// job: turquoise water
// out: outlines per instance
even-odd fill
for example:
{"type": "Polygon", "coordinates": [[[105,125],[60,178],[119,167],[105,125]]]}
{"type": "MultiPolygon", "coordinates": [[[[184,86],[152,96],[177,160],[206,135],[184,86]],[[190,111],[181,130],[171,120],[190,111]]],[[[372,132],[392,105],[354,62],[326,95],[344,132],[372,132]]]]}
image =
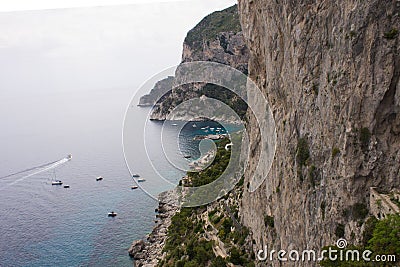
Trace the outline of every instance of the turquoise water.
{"type": "MultiPolygon", "coordinates": [[[[0,266],[132,266],[133,263],[126,252],[133,240],[142,238],[151,231],[154,223],[157,201],[141,190],[131,190],[130,186],[134,183],[126,166],[122,150],[122,123],[125,111],[125,102],[130,90],[110,90],[82,93],[80,95],[60,94],[49,95],[45,100],[33,97],[9,99],[0,108],[1,119],[0,146],[7,152],[0,155],[0,176],[56,160],[70,154],[74,155],[72,160],[56,168],[56,176],[71,187],[68,189],[50,184],[54,174],[50,171],[41,173],[13,184],[20,176],[14,176],[0,180],[0,266]],[[107,213],[113,210],[119,214],[114,218],[107,217],[107,213]],[[97,182],[95,178],[100,175],[104,177],[103,181],[97,182]],[[13,114],[11,121],[9,114],[13,114]]],[[[177,182],[184,173],[174,168],[162,157],[163,153],[156,144],[163,124],[159,122],[150,122],[146,135],[154,145],[151,152],[158,157],[152,159],[157,168],[177,182]]],[[[184,153],[191,154],[194,158],[198,155],[197,142],[193,142],[193,135],[202,134],[200,129],[186,128],[180,138],[181,146],[184,153]]],[[[140,153],[133,153],[133,160],[142,167],[136,170],[147,179],[146,184],[152,184],[152,167],[143,163],[147,157],[140,153]]],[[[132,125],[138,120],[146,118],[148,110],[144,108],[137,108],[132,125]]],[[[143,140],[132,135],[131,144],[135,149],[143,144],[143,140]]],[[[176,127],[170,127],[166,134],[174,134],[176,127]]],[[[177,142],[172,137],[170,142],[177,142]]],[[[158,191],[164,189],[159,185],[158,191]]]]}

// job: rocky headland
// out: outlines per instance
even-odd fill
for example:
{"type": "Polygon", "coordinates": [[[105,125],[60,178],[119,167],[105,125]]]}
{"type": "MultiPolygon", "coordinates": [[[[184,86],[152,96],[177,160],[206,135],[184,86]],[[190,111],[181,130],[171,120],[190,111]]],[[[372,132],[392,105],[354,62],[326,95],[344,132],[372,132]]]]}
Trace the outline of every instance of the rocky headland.
{"type": "MultiPolygon", "coordinates": [[[[192,29],[188,33],[183,44],[182,63],[198,61],[210,61],[228,65],[246,74],[248,70],[249,52],[245,42],[241,28],[236,5],[224,10],[215,12],[207,16],[192,29]]],[[[140,100],[139,105],[144,106],[154,106],[150,118],[153,120],[165,120],[169,113],[177,106],[186,100],[196,97],[212,97],[217,99],[220,97],[239,113],[244,115],[247,107],[243,108],[243,104],[240,99],[236,97],[224,88],[209,84],[201,83],[185,84],[174,88],[173,77],[169,77],[158,82],[148,95],[143,96],[140,100]],[[163,92],[169,92],[164,95],[163,92]],[[228,93],[228,97],[224,96],[228,93]]],[[[237,122],[236,118],[221,116],[217,116],[211,119],[218,120],[222,120],[228,122],[237,122]]],[[[180,114],[174,117],[174,120],[179,120],[186,121],[193,118],[186,114],[180,114]]],[[[183,77],[176,77],[179,81],[183,77]]],[[[176,75],[181,75],[178,71],[176,75]]]]}
{"type": "Polygon", "coordinates": [[[162,251],[166,241],[168,228],[170,226],[172,217],[179,209],[176,205],[172,205],[176,200],[177,196],[174,191],[167,191],[159,194],[159,203],[158,207],[155,211],[156,215],[155,225],[152,231],[144,240],[142,239],[134,241],[131,246],[128,250],[129,255],[135,260],[135,267],[151,267],[156,266],[159,261],[163,258],[164,254],[162,251]]]}

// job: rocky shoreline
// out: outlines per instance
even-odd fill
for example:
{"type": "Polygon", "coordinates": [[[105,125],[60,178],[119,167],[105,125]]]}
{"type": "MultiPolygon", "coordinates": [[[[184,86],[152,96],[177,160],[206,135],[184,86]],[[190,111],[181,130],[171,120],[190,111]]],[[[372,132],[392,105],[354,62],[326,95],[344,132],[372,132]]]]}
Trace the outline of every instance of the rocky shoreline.
{"type": "Polygon", "coordinates": [[[156,224],[151,233],[144,239],[137,240],[133,242],[131,246],[128,250],[129,255],[134,259],[134,266],[139,267],[151,267],[156,266],[159,261],[164,257],[164,253],[162,251],[166,241],[168,228],[170,225],[172,216],[180,209],[175,205],[170,203],[175,203],[177,199],[176,191],[172,190],[164,192],[159,195],[159,204],[157,209],[155,210],[157,214],[156,217],[156,224]]]}

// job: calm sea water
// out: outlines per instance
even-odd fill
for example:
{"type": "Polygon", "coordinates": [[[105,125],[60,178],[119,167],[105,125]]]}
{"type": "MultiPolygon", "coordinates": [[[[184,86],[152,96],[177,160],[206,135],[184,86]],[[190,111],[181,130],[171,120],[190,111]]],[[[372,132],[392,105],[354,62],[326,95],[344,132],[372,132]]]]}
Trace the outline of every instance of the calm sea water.
{"type": "MultiPolygon", "coordinates": [[[[134,184],[125,163],[122,148],[122,126],[125,108],[131,93],[128,89],[108,89],[82,92],[78,95],[65,93],[13,98],[9,97],[0,108],[0,146],[2,150],[0,157],[0,176],[63,158],[68,154],[73,154],[73,159],[54,170],[57,178],[70,185],[69,189],[51,185],[52,171],[43,172],[12,184],[23,175],[18,175],[0,180],[0,266],[133,266],[127,250],[133,240],[142,238],[151,231],[155,216],[154,212],[157,202],[142,190],[131,190],[130,186],[134,184]],[[119,214],[114,218],[107,217],[107,213],[113,210],[119,214]],[[100,175],[104,177],[103,181],[97,182],[95,178],[100,175]]],[[[200,123],[198,128],[186,127],[181,135],[180,142],[181,149],[195,158],[199,156],[198,142],[193,141],[193,136],[206,133],[200,130],[200,123]]],[[[154,146],[151,150],[153,155],[160,155],[152,161],[161,172],[166,173],[177,182],[185,172],[174,168],[163,156],[162,146],[154,146]]],[[[130,158],[140,165],[139,173],[145,176],[149,185],[153,181],[149,175],[153,172],[151,165],[140,164],[146,160],[142,153],[133,153],[130,158]]],[[[146,137],[157,141],[163,124],[159,122],[149,122],[146,137]]],[[[134,118],[130,125],[135,128],[135,120],[142,120],[147,117],[148,109],[135,107],[134,118]]],[[[131,147],[140,147],[143,143],[143,139],[133,136],[129,138],[131,147]]],[[[175,136],[176,126],[169,126],[164,129],[167,135],[175,136]]],[[[154,180],[158,191],[164,189],[154,180]]],[[[170,138],[171,142],[176,142],[176,138],[170,138]]],[[[178,152],[175,157],[183,157],[178,152]]]]}
{"type": "Polygon", "coordinates": [[[0,180],[0,266],[131,266],[132,262],[127,253],[127,249],[133,240],[141,238],[152,229],[156,201],[140,190],[130,190],[133,183],[124,161],[121,145],[122,123],[129,90],[110,90],[83,92],[79,94],[53,94],[14,98],[8,98],[0,108],[1,121],[0,146],[3,152],[0,156],[0,176],[62,158],[71,153],[73,160],[55,169],[57,177],[70,185],[69,189],[51,185],[52,171],[40,173],[12,185],[21,175],[14,176],[0,180]],[[118,212],[117,218],[108,218],[107,213],[112,210],[118,212]],[[99,183],[94,179],[101,174],[105,179],[99,183]]]}

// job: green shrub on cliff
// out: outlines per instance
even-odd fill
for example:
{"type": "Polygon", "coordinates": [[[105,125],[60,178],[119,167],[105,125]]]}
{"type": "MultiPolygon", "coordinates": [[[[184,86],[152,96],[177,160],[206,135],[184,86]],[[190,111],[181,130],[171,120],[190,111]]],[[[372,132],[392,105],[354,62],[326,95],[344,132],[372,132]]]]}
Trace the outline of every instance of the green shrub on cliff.
{"type": "Polygon", "coordinates": [[[389,39],[395,39],[395,38],[398,34],[398,30],[395,28],[393,28],[387,32],[384,33],[384,38],[389,39]]]}
{"type": "Polygon", "coordinates": [[[367,127],[364,127],[360,129],[360,140],[362,148],[364,149],[368,148],[369,142],[370,142],[371,134],[371,133],[367,127]]]}
{"type": "Polygon", "coordinates": [[[231,150],[225,150],[225,145],[231,141],[229,139],[225,139],[217,143],[217,152],[215,157],[213,163],[204,170],[200,172],[188,172],[188,176],[192,182],[186,185],[192,187],[199,187],[210,183],[214,181],[221,176],[221,175],[227,167],[229,163],[231,154],[231,150]]]}
{"type": "Polygon", "coordinates": [[[207,266],[210,260],[215,258],[212,248],[212,242],[201,238],[201,235],[204,231],[204,225],[203,221],[197,219],[196,216],[198,208],[182,208],[180,212],[176,213],[171,220],[171,224],[168,229],[168,237],[163,251],[167,253],[165,260],[159,263],[159,266],[171,267],[174,266],[207,266]]]}
{"type": "Polygon", "coordinates": [[[299,165],[302,166],[306,165],[306,163],[310,156],[309,148],[308,147],[308,143],[306,139],[307,138],[299,138],[298,141],[296,154],[297,160],[299,165]]]}
{"type": "MultiPolygon", "coordinates": [[[[320,262],[320,266],[331,267],[344,267],[367,266],[398,266],[400,259],[400,217],[399,213],[394,215],[390,215],[382,220],[377,220],[374,216],[366,220],[363,235],[363,244],[360,246],[348,245],[343,251],[343,255],[346,255],[346,251],[351,250],[358,250],[360,253],[360,261],[344,260],[340,261],[339,259],[332,261],[326,258],[320,262]],[[370,250],[374,253],[369,256],[370,261],[363,261],[362,254],[366,249],[370,250]],[[378,262],[374,260],[377,255],[380,255],[378,259],[382,259],[381,255],[385,255],[386,262],[378,262]]],[[[332,248],[339,250],[336,246],[332,248]]],[[[330,247],[326,247],[323,249],[327,249],[330,247]]]]}
{"type": "Polygon", "coordinates": [[[378,221],[373,231],[372,237],[368,243],[370,245],[367,247],[376,253],[381,255],[388,254],[396,255],[399,262],[400,260],[400,215],[388,215],[385,219],[378,221]]]}
{"type": "Polygon", "coordinates": [[[205,42],[216,39],[217,35],[221,32],[241,32],[241,27],[239,17],[237,10],[237,4],[231,7],[224,10],[215,12],[207,16],[196,25],[193,29],[189,31],[185,39],[185,43],[192,48],[201,48],[203,42],[205,42]]]}
{"type": "Polygon", "coordinates": [[[219,256],[215,258],[211,263],[210,267],[224,267],[228,266],[226,264],[226,260],[220,256],[219,256]]]}
{"type": "MultiPolygon", "coordinates": [[[[163,251],[167,254],[165,260],[160,262],[159,266],[171,267],[174,266],[181,266],[185,267],[192,266],[207,266],[213,263],[215,264],[221,262],[220,258],[214,262],[215,256],[212,249],[212,241],[209,241],[204,238],[204,222],[197,217],[203,210],[201,206],[197,208],[183,208],[172,217],[171,224],[168,229],[166,244],[163,251]]],[[[191,186],[199,186],[207,184],[215,180],[223,173],[229,162],[231,151],[225,149],[225,145],[231,141],[228,138],[217,142],[217,152],[213,162],[207,169],[199,173],[187,173],[191,180],[191,186]]],[[[221,238],[225,238],[230,234],[233,223],[231,219],[223,214],[217,214],[217,210],[214,210],[209,213],[210,222],[221,225],[222,229],[221,234],[221,238]]]]}
{"type": "Polygon", "coordinates": [[[269,227],[274,228],[274,217],[267,215],[265,215],[264,218],[264,223],[266,227],[269,227]]]}

